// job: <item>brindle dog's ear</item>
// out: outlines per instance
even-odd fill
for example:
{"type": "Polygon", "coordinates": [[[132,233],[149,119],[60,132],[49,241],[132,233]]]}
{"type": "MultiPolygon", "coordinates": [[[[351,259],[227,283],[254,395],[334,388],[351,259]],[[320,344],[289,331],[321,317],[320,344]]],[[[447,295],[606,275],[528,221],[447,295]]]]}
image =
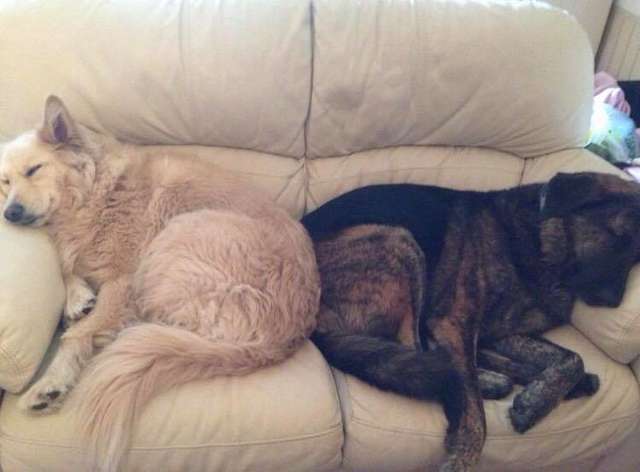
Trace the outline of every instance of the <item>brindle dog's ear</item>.
{"type": "Polygon", "coordinates": [[[558,217],[563,216],[595,200],[601,198],[602,193],[595,174],[591,173],[558,173],[543,187],[540,197],[540,209],[543,217],[558,217]]]}
{"type": "Polygon", "coordinates": [[[640,209],[632,207],[627,207],[629,208],[621,207],[619,211],[612,215],[612,217],[608,220],[607,225],[610,231],[617,236],[635,236],[640,228],[640,209]]]}
{"type": "Polygon", "coordinates": [[[61,99],[54,95],[50,95],[47,99],[45,105],[44,120],[39,132],[39,137],[45,142],[55,145],[61,145],[78,146],[82,144],[77,128],[70,114],[61,99]]]}

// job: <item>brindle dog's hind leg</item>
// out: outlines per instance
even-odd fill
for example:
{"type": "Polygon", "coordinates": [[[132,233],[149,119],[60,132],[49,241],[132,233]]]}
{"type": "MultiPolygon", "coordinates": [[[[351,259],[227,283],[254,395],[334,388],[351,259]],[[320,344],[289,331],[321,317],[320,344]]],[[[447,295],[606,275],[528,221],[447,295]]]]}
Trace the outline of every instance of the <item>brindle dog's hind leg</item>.
{"type": "MultiPolygon", "coordinates": [[[[501,374],[515,383],[521,385],[527,385],[531,382],[540,374],[544,367],[530,362],[517,362],[503,355],[497,353],[488,349],[480,349],[478,353],[478,361],[479,371],[484,372],[488,371],[501,374]]],[[[599,379],[596,374],[586,373],[584,376],[576,385],[565,397],[565,399],[574,399],[592,395],[596,393],[599,387],[599,379]]],[[[485,380],[485,376],[479,375],[480,386],[483,393],[483,398],[493,398],[485,395],[485,390],[491,388],[492,379],[485,380]]]]}
{"type": "Polygon", "coordinates": [[[426,269],[424,255],[410,233],[402,228],[374,225],[361,225],[352,227],[315,243],[315,248],[322,286],[321,303],[329,310],[322,310],[318,317],[318,331],[327,333],[336,332],[358,333],[398,341],[410,347],[416,346],[416,338],[414,334],[415,314],[422,311],[424,295],[426,269]]]}
{"type": "Polygon", "coordinates": [[[599,378],[596,374],[589,373],[585,373],[584,377],[580,380],[572,390],[565,396],[565,400],[570,400],[593,395],[599,390],[600,383],[599,378]]]}
{"type": "Polygon", "coordinates": [[[432,331],[439,346],[449,353],[462,381],[462,387],[458,390],[452,390],[442,398],[444,411],[449,423],[445,440],[445,447],[447,454],[446,460],[439,472],[464,472],[473,470],[480,458],[486,435],[486,425],[481,393],[479,388],[477,371],[474,365],[473,343],[465,334],[457,332],[456,320],[445,319],[432,331]]]}
{"type": "Polygon", "coordinates": [[[473,470],[479,461],[486,436],[486,425],[481,393],[478,382],[478,374],[475,363],[477,309],[483,305],[482,289],[477,278],[479,274],[468,266],[474,262],[470,255],[464,253],[453,275],[454,287],[449,286],[441,299],[436,292],[434,315],[427,320],[428,327],[437,345],[442,347],[450,354],[453,364],[463,381],[463,385],[461,391],[451,391],[450,396],[443,398],[444,411],[449,423],[445,440],[446,460],[439,472],[464,472],[473,470]]]}
{"type": "MultiPolygon", "coordinates": [[[[515,430],[522,433],[528,430],[553,409],[565,396],[570,395],[572,391],[579,393],[584,386],[574,389],[585,376],[583,362],[579,355],[541,338],[518,335],[514,335],[496,342],[490,347],[500,354],[519,363],[534,365],[541,370],[514,399],[513,405],[509,412],[511,420],[515,430]]],[[[586,377],[589,384],[593,378],[586,377]]]]}
{"type": "Polygon", "coordinates": [[[443,408],[449,424],[445,440],[446,459],[439,472],[464,472],[473,470],[479,462],[486,436],[486,422],[476,366],[477,339],[487,301],[485,263],[478,240],[467,237],[474,222],[469,220],[466,213],[455,215],[461,222],[459,231],[450,232],[447,236],[436,275],[433,281],[433,288],[430,292],[429,315],[425,320],[426,327],[433,341],[449,353],[454,367],[463,381],[461,391],[451,391],[450,396],[443,398],[443,408]]]}
{"type": "Polygon", "coordinates": [[[370,225],[364,225],[351,228],[314,244],[322,283],[321,308],[318,315],[318,328],[311,338],[330,364],[379,388],[423,400],[439,400],[461,391],[461,381],[453,368],[450,356],[441,348],[422,352],[415,348],[414,314],[422,309],[425,269],[424,255],[409,232],[401,228],[370,225]]]}

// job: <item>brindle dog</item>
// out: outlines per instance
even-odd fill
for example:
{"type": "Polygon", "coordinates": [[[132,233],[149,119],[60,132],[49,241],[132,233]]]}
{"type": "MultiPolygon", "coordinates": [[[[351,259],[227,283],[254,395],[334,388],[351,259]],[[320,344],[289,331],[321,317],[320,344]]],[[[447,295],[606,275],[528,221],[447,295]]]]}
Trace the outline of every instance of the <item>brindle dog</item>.
{"type": "Polygon", "coordinates": [[[589,173],[555,175],[547,184],[534,184],[501,191],[471,192],[416,185],[383,185],[360,188],[334,199],[302,219],[315,242],[323,292],[319,325],[313,339],[332,365],[378,387],[415,398],[441,401],[449,424],[445,444],[447,458],[440,471],[470,471],[479,460],[486,433],[482,396],[499,398],[510,391],[510,378],[527,386],[515,397],[509,414],[514,428],[521,433],[532,427],[562,399],[594,393],[598,388],[597,376],[586,374],[580,356],[539,337],[539,333],[569,322],[574,301],[579,297],[589,305],[614,307],[620,304],[631,267],[640,259],[640,185],[610,175],[589,173]]]}

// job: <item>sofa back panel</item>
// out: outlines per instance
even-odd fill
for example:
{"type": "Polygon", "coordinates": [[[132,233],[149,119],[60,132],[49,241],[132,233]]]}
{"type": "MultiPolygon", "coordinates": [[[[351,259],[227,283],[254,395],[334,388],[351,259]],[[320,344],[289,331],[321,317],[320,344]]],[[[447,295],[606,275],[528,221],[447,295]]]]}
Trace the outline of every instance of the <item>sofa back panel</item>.
{"type": "Polygon", "coordinates": [[[444,147],[428,147],[409,146],[368,151],[342,157],[307,160],[308,186],[306,210],[311,211],[327,201],[355,188],[373,184],[396,183],[407,183],[426,184],[468,190],[492,190],[511,187],[518,185],[523,171],[524,161],[511,155],[487,149],[444,147]]]}
{"type": "Polygon", "coordinates": [[[576,21],[566,13],[538,2],[454,1],[428,0],[374,0],[363,2],[336,0],[314,0],[314,73],[311,111],[308,127],[308,156],[327,157],[387,146],[427,144],[489,147],[527,157],[585,144],[591,111],[593,58],[588,38],[576,21]]]}
{"type": "Polygon", "coordinates": [[[279,205],[285,209],[295,218],[300,218],[304,211],[306,199],[305,195],[306,173],[303,160],[246,150],[191,145],[179,146],[152,145],[143,147],[146,151],[155,154],[159,157],[166,156],[192,155],[214,164],[240,177],[249,183],[260,188],[279,205]]]}
{"type": "Polygon", "coordinates": [[[0,3],[0,65],[0,138],[8,138],[40,122],[45,97],[51,93],[58,94],[78,119],[91,127],[108,131],[126,140],[148,144],[197,144],[244,148],[297,157],[304,155],[304,126],[309,104],[311,72],[310,2],[303,0],[213,0],[204,2],[141,0],[28,0],[7,0],[0,3]]]}

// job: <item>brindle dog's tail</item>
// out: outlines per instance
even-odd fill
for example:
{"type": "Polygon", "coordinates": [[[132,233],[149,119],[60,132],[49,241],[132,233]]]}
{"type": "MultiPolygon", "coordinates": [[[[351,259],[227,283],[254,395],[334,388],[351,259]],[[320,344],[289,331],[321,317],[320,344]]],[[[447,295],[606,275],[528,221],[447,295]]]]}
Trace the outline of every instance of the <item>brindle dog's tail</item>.
{"type": "Polygon", "coordinates": [[[419,351],[401,344],[381,338],[359,334],[343,333],[327,333],[315,332],[312,336],[313,341],[331,365],[346,373],[354,376],[383,390],[422,400],[436,400],[449,404],[462,394],[462,379],[453,367],[449,354],[439,347],[428,351],[419,351]]]}

